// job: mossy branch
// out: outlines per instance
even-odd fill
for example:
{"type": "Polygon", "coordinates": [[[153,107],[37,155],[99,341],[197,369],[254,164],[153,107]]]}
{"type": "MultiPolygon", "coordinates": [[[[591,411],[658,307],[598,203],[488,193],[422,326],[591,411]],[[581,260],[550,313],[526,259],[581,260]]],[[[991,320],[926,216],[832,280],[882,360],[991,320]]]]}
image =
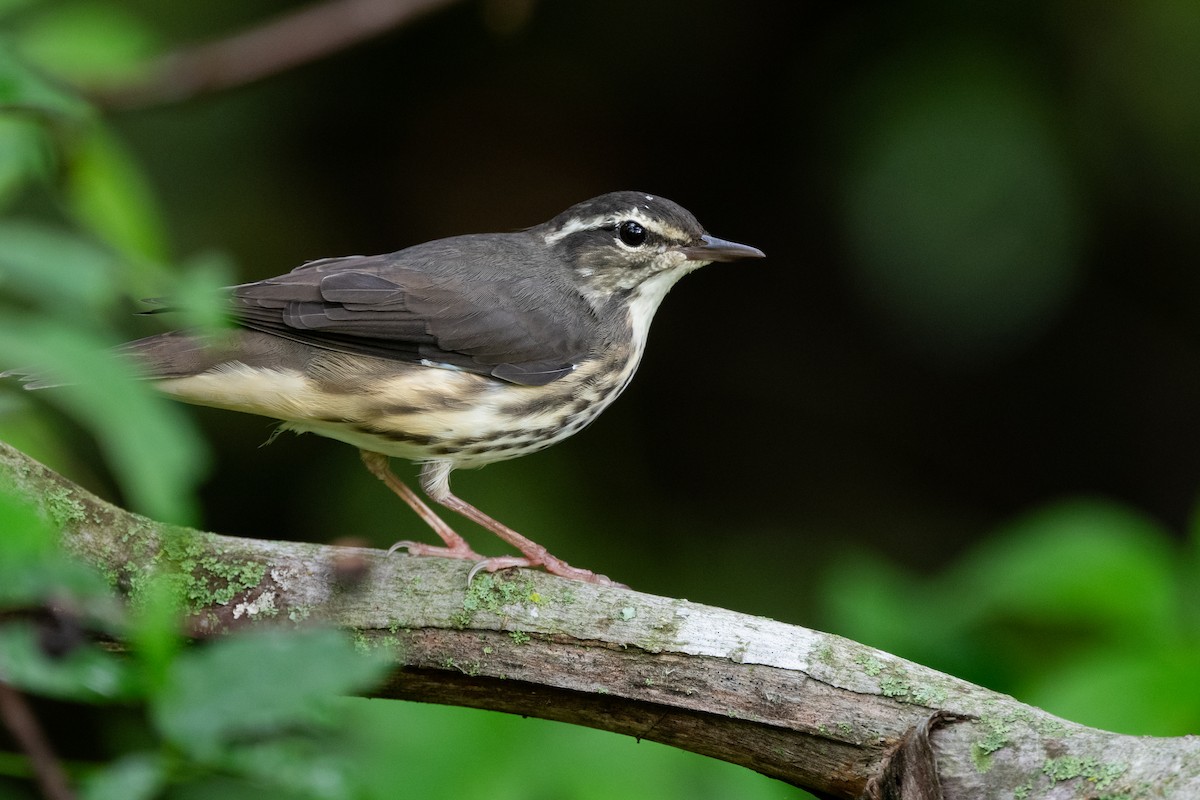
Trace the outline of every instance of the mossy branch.
{"type": "Polygon", "coordinates": [[[829,798],[1200,798],[1200,737],[1162,739],[1117,735],[1070,723],[991,691],[834,635],[681,600],[572,582],[529,569],[481,576],[467,589],[465,562],[384,554],[376,550],[235,538],[159,524],[110,505],[0,442],[0,479],[34,502],[60,528],[69,549],[106,572],[126,592],[134,593],[153,569],[178,575],[197,636],[252,625],[323,622],[347,629],[367,647],[388,649],[397,665],[376,696],[485,708],[564,721],[645,738],[736,763],[829,798]]]}

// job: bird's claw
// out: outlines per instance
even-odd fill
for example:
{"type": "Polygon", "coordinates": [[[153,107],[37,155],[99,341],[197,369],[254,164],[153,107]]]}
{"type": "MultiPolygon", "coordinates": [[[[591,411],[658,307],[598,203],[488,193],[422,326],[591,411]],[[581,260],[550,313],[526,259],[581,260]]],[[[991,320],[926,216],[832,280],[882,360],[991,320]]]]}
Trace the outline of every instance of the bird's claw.
{"type": "Polygon", "coordinates": [[[461,547],[447,547],[406,540],[402,540],[391,545],[386,552],[390,555],[403,548],[409,555],[418,556],[429,556],[479,561],[484,557],[465,546],[461,547]]]}
{"type": "Polygon", "coordinates": [[[547,554],[539,558],[508,556],[484,557],[467,547],[446,547],[405,540],[394,543],[386,552],[390,555],[401,549],[406,550],[409,555],[454,558],[475,561],[467,576],[468,588],[481,571],[494,572],[506,569],[528,567],[539,567],[552,574],[569,579],[617,588],[629,588],[624,584],[614,581],[606,576],[586,570],[573,567],[561,560],[547,554]]]}
{"type": "Polygon", "coordinates": [[[467,576],[467,586],[470,587],[473,580],[480,571],[494,572],[505,569],[523,567],[536,566],[527,558],[509,556],[484,558],[480,560],[472,567],[467,576]]]}

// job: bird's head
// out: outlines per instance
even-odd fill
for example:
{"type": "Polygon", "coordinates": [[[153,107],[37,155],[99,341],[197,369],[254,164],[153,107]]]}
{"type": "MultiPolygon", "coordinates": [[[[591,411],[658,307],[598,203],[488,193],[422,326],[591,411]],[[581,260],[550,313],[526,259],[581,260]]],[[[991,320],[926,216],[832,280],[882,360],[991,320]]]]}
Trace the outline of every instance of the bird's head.
{"type": "Polygon", "coordinates": [[[623,191],[610,193],[576,204],[547,222],[532,229],[559,258],[570,267],[591,302],[596,306],[614,296],[625,297],[639,294],[660,299],[679,278],[691,271],[712,262],[764,257],[764,253],[753,247],[710,236],[690,212],[670,200],[641,192],[623,191]]]}

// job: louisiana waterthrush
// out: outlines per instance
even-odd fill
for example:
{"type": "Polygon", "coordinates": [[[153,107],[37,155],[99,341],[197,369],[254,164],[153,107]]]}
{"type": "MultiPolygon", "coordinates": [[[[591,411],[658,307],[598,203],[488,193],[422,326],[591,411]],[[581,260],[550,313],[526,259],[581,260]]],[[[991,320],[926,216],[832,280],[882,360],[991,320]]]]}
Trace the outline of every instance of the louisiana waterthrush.
{"type": "Polygon", "coordinates": [[[763,257],[761,250],[709,236],[689,211],[666,199],[638,192],[614,192],[577,204],[545,223],[514,233],[465,235],[428,242],[386,255],[333,258],[310,262],[284,275],[232,288],[231,305],[238,328],[232,339],[215,346],[183,331],[157,335],[125,345],[165,392],[185,402],[259,414],[283,420],[283,429],[324,435],[357,446],[368,469],[408,503],[439,534],[444,546],[400,541],[410,553],[470,559],[486,570],[537,565],[556,575],[598,583],[612,583],[604,576],[574,567],[450,493],[449,473],[539,451],[583,429],[626,388],[641,359],[653,315],[667,292],[682,275],[711,262],[763,257]],[[388,460],[392,455],[421,463],[420,484],[431,500],[487,528],[521,552],[521,556],[481,557],[390,470],[388,460]]]}

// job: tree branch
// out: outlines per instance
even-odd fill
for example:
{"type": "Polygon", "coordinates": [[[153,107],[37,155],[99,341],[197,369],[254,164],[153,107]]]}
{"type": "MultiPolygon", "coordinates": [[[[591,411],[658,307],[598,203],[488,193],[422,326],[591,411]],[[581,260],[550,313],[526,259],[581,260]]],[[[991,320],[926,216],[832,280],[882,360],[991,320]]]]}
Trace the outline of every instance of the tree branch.
{"type": "Polygon", "coordinates": [[[184,571],[200,601],[192,625],[199,634],[270,622],[309,620],[347,628],[369,645],[389,649],[397,667],[376,695],[499,710],[579,724],[645,738],[735,763],[820,794],[840,798],[949,798],[1200,797],[1200,737],[1160,739],[1106,733],[1062,720],[1003,695],[831,634],[680,600],[577,583],[527,569],[482,577],[466,587],[467,563],[394,555],[375,550],[234,538],[162,525],[111,506],[0,442],[0,480],[14,485],[62,528],[67,547],[129,585],[150,568],[184,571]]]}
{"type": "Polygon", "coordinates": [[[253,82],[329,55],[406,23],[449,4],[455,0],[329,0],[293,11],[231,36],[166,54],[150,62],[136,81],[113,87],[93,87],[90,93],[101,105],[117,108],[135,108],[182,101],[203,93],[223,90],[253,82]]]}

